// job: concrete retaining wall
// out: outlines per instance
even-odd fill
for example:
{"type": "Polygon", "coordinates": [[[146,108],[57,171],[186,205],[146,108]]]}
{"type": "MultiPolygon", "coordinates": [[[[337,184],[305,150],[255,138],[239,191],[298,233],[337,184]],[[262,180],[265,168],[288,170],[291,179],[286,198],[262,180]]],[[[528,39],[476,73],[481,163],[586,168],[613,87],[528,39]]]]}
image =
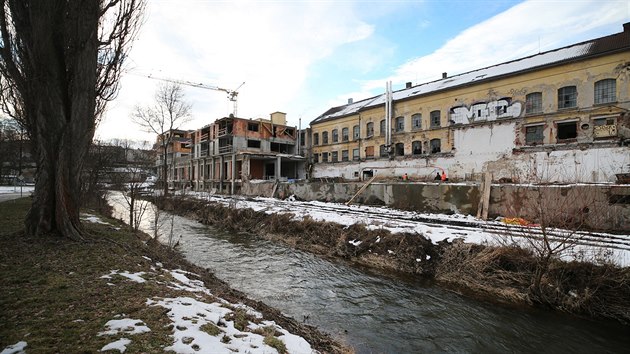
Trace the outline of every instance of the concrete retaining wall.
{"type": "MultiPolygon", "coordinates": [[[[519,217],[536,222],[542,209],[542,217],[554,220],[562,226],[573,227],[582,223],[594,228],[630,233],[630,185],[541,185],[493,184],[491,191],[489,217],[494,218],[498,216],[519,217]]],[[[354,201],[359,204],[384,205],[399,209],[431,213],[456,213],[476,215],[480,197],[479,185],[474,183],[390,182],[372,184],[354,201]]],[[[329,183],[323,182],[278,183],[275,197],[284,198],[293,195],[299,199],[333,202],[346,202],[363,186],[362,182],[329,183]]],[[[245,183],[240,190],[242,195],[271,197],[275,182],[260,182],[258,183],[245,183]]]]}

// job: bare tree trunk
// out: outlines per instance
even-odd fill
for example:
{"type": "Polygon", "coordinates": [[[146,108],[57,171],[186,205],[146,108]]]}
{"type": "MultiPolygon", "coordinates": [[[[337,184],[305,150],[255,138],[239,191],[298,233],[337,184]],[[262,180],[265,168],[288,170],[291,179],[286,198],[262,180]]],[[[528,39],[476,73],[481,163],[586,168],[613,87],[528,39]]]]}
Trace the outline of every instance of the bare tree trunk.
{"type": "Polygon", "coordinates": [[[81,189],[81,170],[95,130],[98,115],[107,101],[114,97],[125,50],[139,23],[138,16],[144,5],[142,0],[48,0],[44,1],[28,0],[0,0],[0,73],[7,82],[0,95],[14,103],[13,111],[18,112],[21,124],[28,132],[37,161],[36,182],[32,206],[25,220],[25,228],[28,235],[40,235],[54,233],[74,239],[82,239],[79,213],[81,189]],[[102,18],[110,10],[111,17],[102,18]]]}
{"type": "Polygon", "coordinates": [[[39,235],[57,231],[61,234],[74,239],[81,239],[79,211],[80,172],[95,129],[96,72],[98,47],[98,22],[100,9],[97,1],[64,2],[54,1],[32,2],[27,10],[31,12],[29,27],[25,31],[31,35],[25,37],[32,42],[26,44],[30,51],[30,64],[28,68],[32,82],[28,85],[24,97],[26,113],[32,129],[33,147],[38,153],[35,193],[32,206],[25,221],[26,232],[31,235],[39,235]],[[66,24],[60,29],[59,22],[66,24]]]}

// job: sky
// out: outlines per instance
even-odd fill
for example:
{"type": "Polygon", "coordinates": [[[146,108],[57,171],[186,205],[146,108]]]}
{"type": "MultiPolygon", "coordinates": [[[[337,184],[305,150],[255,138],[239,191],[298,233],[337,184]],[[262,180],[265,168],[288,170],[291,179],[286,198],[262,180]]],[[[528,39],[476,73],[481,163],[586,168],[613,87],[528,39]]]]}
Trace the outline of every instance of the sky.
{"type": "MultiPolygon", "coordinates": [[[[532,0],[524,1],[502,0],[330,0],[308,1],[274,0],[249,1],[179,0],[148,0],[145,21],[128,58],[118,97],[111,101],[94,137],[102,141],[116,138],[153,141],[155,136],[133,122],[131,118],[135,108],[152,105],[155,91],[167,79],[227,89],[238,89],[238,118],[268,118],[272,112],[285,112],[288,125],[305,128],[314,119],[332,107],[346,104],[351,97],[356,101],[383,93],[386,81],[392,80],[394,90],[403,88],[406,82],[418,84],[440,79],[443,72],[454,75],[622,31],[622,24],[630,21],[630,0],[532,0]]],[[[225,92],[183,85],[185,98],[192,106],[192,119],[180,128],[197,129],[232,113],[233,107],[225,92]]]]}

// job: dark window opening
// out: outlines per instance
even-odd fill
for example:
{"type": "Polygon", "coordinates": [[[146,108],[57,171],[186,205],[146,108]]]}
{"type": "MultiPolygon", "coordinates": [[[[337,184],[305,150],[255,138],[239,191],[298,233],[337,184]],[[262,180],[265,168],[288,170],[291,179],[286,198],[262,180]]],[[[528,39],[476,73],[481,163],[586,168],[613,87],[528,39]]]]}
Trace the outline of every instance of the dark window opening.
{"type": "Polygon", "coordinates": [[[422,146],[421,141],[413,141],[412,144],[412,154],[414,155],[418,155],[422,154],[422,146]]]}
{"type": "Polygon", "coordinates": [[[261,146],[261,142],[257,140],[247,140],[247,147],[250,148],[260,148],[261,146]]]}
{"type": "Polygon", "coordinates": [[[349,161],[349,151],[347,150],[342,150],[342,161],[344,162],[349,161]]]}
{"type": "Polygon", "coordinates": [[[254,123],[250,122],[249,124],[248,122],[248,131],[258,132],[259,130],[259,123],[254,123]]]}
{"type": "Polygon", "coordinates": [[[338,153],[339,152],[336,151],[332,152],[331,157],[331,161],[334,162],[338,162],[338,153]]]}
{"type": "Polygon", "coordinates": [[[386,149],[386,146],[384,144],[379,146],[379,156],[382,157],[388,157],[388,153],[386,149]]]}
{"type": "Polygon", "coordinates": [[[396,157],[397,156],[404,156],[404,143],[397,143],[395,146],[396,157]]]}
{"type": "Polygon", "coordinates": [[[566,123],[558,123],[557,126],[557,138],[559,141],[562,140],[574,139],[577,138],[577,126],[576,122],[570,122],[566,123]]]}
{"type": "Polygon", "coordinates": [[[349,141],[349,129],[347,128],[343,128],[342,131],[342,141],[345,142],[349,141]]]}
{"type": "Polygon", "coordinates": [[[442,152],[441,151],[441,140],[439,139],[433,139],[431,140],[430,141],[430,145],[431,153],[433,154],[442,152]]]}

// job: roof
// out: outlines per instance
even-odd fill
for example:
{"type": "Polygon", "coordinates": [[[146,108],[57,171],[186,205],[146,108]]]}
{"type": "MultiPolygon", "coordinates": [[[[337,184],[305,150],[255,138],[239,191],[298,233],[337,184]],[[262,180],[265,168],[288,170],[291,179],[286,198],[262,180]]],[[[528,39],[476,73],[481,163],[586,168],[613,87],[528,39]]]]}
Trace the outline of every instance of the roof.
{"type": "MultiPolygon", "coordinates": [[[[623,25],[624,31],[619,33],[575,44],[488,67],[460,74],[434,81],[399,90],[393,92],[393,100],[398,101],[408,99],[481,82],[485,82],[546,67],[554,66],[569,62],[613,53],[621,51],[630,50],[630,22],[623,25]]],[[[384,104],[387,96],[383,93],[373,97],[341,106],[331,108],[311,122],[311,124],[335,119],[358,113],[358,112],[384,104]]]]}

